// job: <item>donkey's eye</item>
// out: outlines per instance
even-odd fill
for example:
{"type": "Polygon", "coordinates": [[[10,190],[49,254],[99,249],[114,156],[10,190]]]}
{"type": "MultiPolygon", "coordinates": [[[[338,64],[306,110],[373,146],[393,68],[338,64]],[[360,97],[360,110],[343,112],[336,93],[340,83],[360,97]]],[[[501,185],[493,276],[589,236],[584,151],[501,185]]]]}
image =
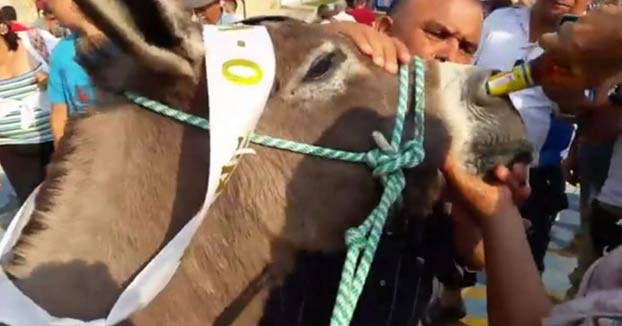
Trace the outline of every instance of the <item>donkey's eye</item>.
{"type": "Polygon", "coordinates": [[[339,51],[335,51],[328,53],[326,53],[315,59],[315,61],[311,64],[309,69],[303,78],[303,82],[310,82],[319,80],[326,77],[330,75],[330,74],[339,63],[343,61],[344,57],[343,53],[339,51]]]}

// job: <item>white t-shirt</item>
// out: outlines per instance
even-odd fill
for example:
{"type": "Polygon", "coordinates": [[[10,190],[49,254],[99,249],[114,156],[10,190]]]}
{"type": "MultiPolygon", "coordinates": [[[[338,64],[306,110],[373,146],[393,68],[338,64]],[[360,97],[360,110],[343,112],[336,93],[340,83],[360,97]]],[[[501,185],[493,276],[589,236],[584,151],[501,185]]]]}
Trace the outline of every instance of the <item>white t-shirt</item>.
{"type": "Polygon", "coordinates": [[[599,195],[597,197],[598,200],[606,204],[618,207],[622,207],[622,136],[619,136],[614,146],[607,179],[604,184],[599,195]]]}
{"type": "MultiPolygon", "coordinates": [[[[522,8],[507,8],[497,9],[486,18],[483,25],[481,41],[476,57],[475,64],[485,68],[506,71],[511,70],[519,60],[528,61],[538,57],[544,52],[537,43],[529,41],[530,8],[520,7],[522,8]]],[[[533,166],[546,166],[558,163],[565,154],[574,134],[574,126],[570,124],[563,124],[552,118],[554,104],[544,93],[541,87],[536,87],[510,94],[510,98],[515,106],[519,111],[525,123],[529,140],[534,147],[534,159],[533,166]]]]}

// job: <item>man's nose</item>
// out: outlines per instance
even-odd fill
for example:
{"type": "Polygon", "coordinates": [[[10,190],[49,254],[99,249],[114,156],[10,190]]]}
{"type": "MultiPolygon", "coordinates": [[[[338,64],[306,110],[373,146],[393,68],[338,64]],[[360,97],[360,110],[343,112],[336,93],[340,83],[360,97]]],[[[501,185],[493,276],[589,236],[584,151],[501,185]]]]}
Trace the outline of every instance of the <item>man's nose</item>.
{"type": "Polygon", "coordinates": [[[459,46],[459,42],[454,38],[449,38],[439,43],[435,52],[434,59],[441,62],[447,62],[445,61],[454,62],[458,61],[459,46]]]}

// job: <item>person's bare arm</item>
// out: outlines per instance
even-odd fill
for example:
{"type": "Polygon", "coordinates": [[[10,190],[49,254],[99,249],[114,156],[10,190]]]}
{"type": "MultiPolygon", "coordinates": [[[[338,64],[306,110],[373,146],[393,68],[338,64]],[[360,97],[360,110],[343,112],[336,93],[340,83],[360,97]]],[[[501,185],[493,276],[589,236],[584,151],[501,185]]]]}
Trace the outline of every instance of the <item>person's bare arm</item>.
{"type": "Polygon", "coordinates": [[[500,184],[492,185],[484,183],[480,178],[470,175],[449,159],[443,170],[448,183],[456,193],[458,205],[463,206],[468,215],[462,218],[473,218],[481,229],[484,241],[485,259],[485,267],[487,274],[487,295],[489,324],[493,326],[536,326],[541,324],[541,320],[550,313],[552,305],[542,284],[529,247],[524,230],[524,224],[515,203],[520,202],[528,195],[529,190],[522,185],[522,181],[526,179],[526,167],[514,167],[511,173],[506,167],[498,167],[495,172],[500,184]]]}
{"type": "Polygon", "coordinates": [[[64,134],[65,127],[68,117],[68,108],[66,104],[54,104],[51,109],[51,113],[50,120],[51,129],[54,139],[54,147],[57,148],[60,141],[64,134]]]}
{"type": "Polygon", "coordinates": [[[541,320],[551,312],[552,304],[542,283],[523,229],[523,222],[518,209],[514,208],[483,224],[482,228],[486,258],[488,317],[490,326],[536,326],[541,325],[541,320]]]}

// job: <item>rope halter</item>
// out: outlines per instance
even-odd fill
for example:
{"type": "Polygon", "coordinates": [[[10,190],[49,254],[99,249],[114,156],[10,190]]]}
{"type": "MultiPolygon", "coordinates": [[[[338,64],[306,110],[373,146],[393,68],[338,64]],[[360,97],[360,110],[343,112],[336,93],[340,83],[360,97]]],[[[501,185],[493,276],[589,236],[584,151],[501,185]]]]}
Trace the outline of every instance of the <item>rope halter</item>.
{"type": "MultiPolygon", "coordinates": [[[[345,326],[350,324],[358,301],[361,294],[377,249],[384,226],[390,209],[399,199],[406,184],[403,169],[412,168],[420,164],[424,158],[423,137],[424,131],[425,81],[423,60],[415,58],[411,66],[401,65],[399,73],[399,98],[394,128],[389,142],[382,133],[375,131],[372,136],[378,147],[365,153],[360,153],[331,149],[268,136],[253,134],[250,138],[251,142],[267,147],[334,160],[367,164],[372,170],[373,176],[379,178],[384,188],[379,204],[360,226],[346,230],[345,241],[348,249],[335,304],[331,319],[331,326],[345,326]],[[410,91],[410,68],[415,69],[415,97],[413,102],[414,134],[412,139],[402,143],[403,130],[407,114],[410,91]]],[[[132,93],[125,93],[129,99],[144,108],[192,126],[209,131],[209,120],[174,109],[163,104],[132,93]]]]}

